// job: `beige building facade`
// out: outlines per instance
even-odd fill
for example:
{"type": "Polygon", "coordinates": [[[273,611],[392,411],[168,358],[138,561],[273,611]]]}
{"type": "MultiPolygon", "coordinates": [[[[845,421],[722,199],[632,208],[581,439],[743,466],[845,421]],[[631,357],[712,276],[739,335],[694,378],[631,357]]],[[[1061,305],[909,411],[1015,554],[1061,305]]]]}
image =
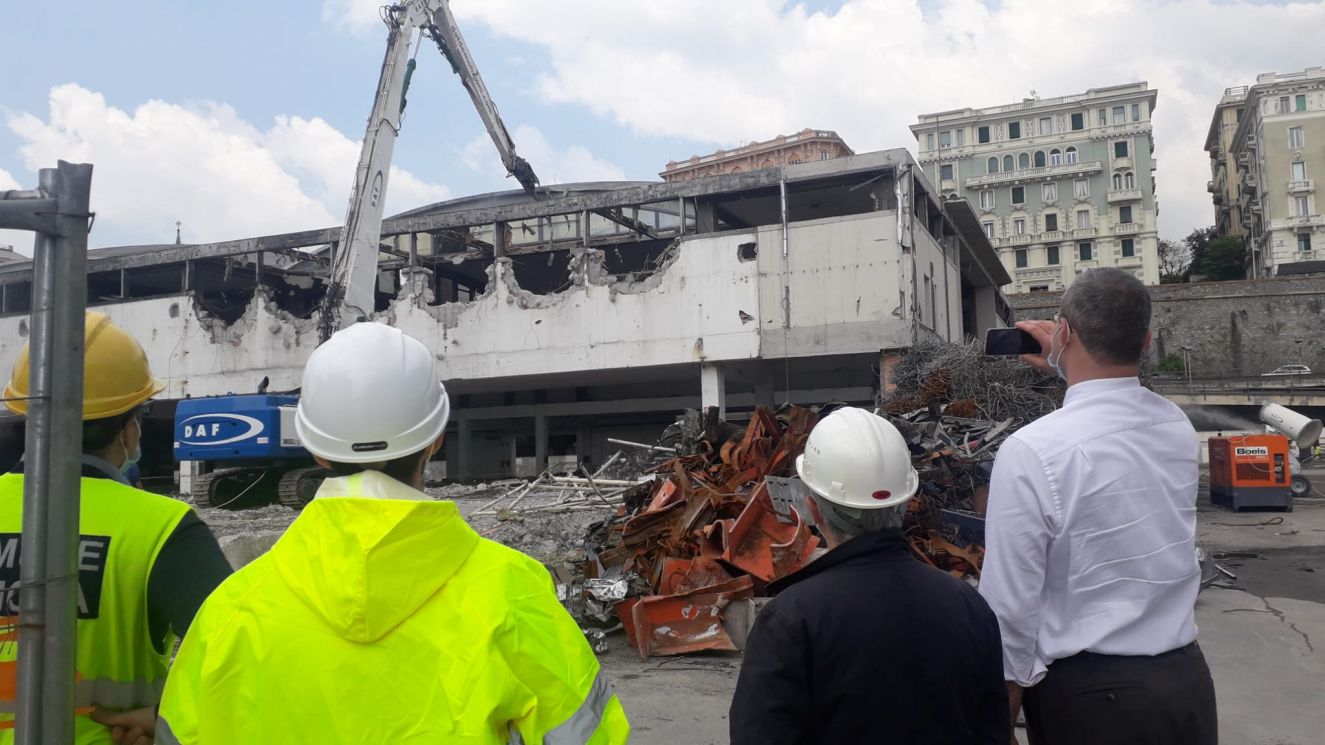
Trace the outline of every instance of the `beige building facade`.
{"type": "Polygon", "coordinates": [[[1214,112],[1204,148],[1210,154],[1212,179],[1207,183],[1207,191],[1211,193],[1214,206],[1216,236],[1223,237],[1243,237],[1247,234],[1242,222],[1242,213],[1239,201],[1239,189],[1241,177],[1237,159],[1232,150],[1234,136],[1244,116],[1248,86],[1227,88],[1214,112]]]}
{"type": "Polygon", "coordinates": [[[834,131],[807,129],[794,134],[778,136],[764,142],[752,142],[731,150],[719,150],[711,154],[702,156],[697,155],[681,162],[669,161],[659,176],[669,182],[683,181],[702,177],[834,159],[854,155],[853,151],[834,131]]]}
{"type": "Polygon", "coordinates": [[[1325,68],[1315,67],[1297,73],[1281,74],[1269,73],[1258,76],[1256,84],[1247,89],[1243,116],[1233,135],[1229,153],[1238,168],[1237,204],[1248,249],[1249,277],[1256,278],[1298,273],[1325,259],[1325,206],[1315,185],[1325,176],[1325,68]]]}
{"type": "Polygon", "coordinates": [[[1061,291],[1083,272],[1096,267],[1120,267],[1149,284],[1159,284],[1157,215],[1154,175],[1157,166],[1150,119],[1157,102],[1157,91],[1141,83],[1090,89],[1083,94],[1041,99],[981,109],[963,109],[922,115],[911,129],[919,144],[919,161],[928,179],[946,194],[964,197],[977,207],[981,223],[1014,281],[1009,293],[1061,291]]]}

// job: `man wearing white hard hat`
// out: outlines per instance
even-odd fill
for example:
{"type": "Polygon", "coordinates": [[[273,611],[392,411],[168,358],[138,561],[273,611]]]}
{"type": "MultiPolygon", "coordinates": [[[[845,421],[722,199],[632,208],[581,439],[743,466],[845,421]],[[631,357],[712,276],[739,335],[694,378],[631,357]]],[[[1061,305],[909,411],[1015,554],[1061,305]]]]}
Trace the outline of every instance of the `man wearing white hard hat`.
{"type": "Polygon", "coordinates": [[[323,466],[335,472],[271,551],[235,574],[209,598],[182,645],[164,695],[155,741],[166,745],[255,742],[415,742],[624,744],[630,728],[582,632],[558,602],[548,570],[530,557],[477,536],[451,502],[434,500],[422,491],[424,465],[441,447],[450,407],[431,352],[419,341],[381,323],[360,323],[338,333],[313,353],[305,370],[295,425],[302,442],[323,466]]]}
{"type": "Polygon", "coordinates": [[[798,572],[770,584],[775,599],[761,612],[751,632],[730,713],[732,745],[824,743],[888,743],[898,745],[931,745],[947,743],[1007,745],[1011,735],[997,622],[990,608],[969,585],[912,557],[901,528],[906,505],[920,486],[905,440],[891,423],[861,408],[841,408],[826,416],[813,430],[796,465],[800,477],[813,492],[812,515],[828,545],[829,552],[798,572]]]}

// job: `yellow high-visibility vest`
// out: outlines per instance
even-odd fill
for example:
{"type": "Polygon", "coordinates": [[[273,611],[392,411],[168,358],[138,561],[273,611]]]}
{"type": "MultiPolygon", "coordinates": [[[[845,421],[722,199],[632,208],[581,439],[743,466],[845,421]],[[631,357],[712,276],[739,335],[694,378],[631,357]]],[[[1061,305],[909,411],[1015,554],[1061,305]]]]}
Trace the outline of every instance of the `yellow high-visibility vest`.
{"type": "Polygon", "coordinates": [[[269,552],[227,579],[203,605],[183,643],[167,684],[156,732],[157,744],[304,743],[523,743],[615,745],[626,741],[630,727],[579,627],[558,602],[548,571],[532,558],[476,535],[451,502],[435,501],[379,472],[325,481],[317,496],[269,552]]]}
{"type": "MultiPolygon", "coordinates": [[[[84,716],[94,704],[118,711],[157,705],[164,686],[174,639],[151,639],[147,606],[148,579],[162,546],[191,508],[176,500],[145,492],[105,477],[81,479],[79,562],[79,605],[77,629],[75,704],[80,715],[75,720],[76,745],[111,744],[109,729],[84,716]]],[[[22,523],[23,474],[0,475],[0,603],[0,745],[12,743],[16,692],[19,558],[22,523]]]]}

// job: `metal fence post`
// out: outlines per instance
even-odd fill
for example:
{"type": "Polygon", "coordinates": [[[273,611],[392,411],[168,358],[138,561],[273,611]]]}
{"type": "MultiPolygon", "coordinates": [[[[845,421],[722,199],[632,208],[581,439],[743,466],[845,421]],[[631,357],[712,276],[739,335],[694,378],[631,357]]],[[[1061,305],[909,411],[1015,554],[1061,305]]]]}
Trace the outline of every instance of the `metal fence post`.
{"type": "Polygon", "coordinates": [[[73,742],[76,629],[78,585],[77,566],[81,465],[84,315],[86,303],[86,257],[92,165],[60,162],[58,168],[40,170],[38,191],[0,193],[0,226],[35,230],[27,428],[25,458],[18,642],[18,686],[15,713],[15,743],[19,745],[64,745],[73,742]]]}

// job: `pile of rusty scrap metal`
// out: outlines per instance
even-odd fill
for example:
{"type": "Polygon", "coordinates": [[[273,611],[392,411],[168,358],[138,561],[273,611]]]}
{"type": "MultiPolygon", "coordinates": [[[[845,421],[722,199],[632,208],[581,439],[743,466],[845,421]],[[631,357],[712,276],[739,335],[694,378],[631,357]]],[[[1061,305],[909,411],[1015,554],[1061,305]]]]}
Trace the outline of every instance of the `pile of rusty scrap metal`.
{"type": "Polygon", "coordinates": [[[911,448],[914,465],[920,477],[920,490],[908,504],[904,527],[912,552],[919,560],[974,583],[978,580],[983,554],[983,530],[992,462],[999,446],[1015,429],[1016,421],[1010,418],[998,423],[948,415],[949,406],[923,409],[897,416],[883,415],[898,427],[911,448]]]}
{"type": "MultiPolygon", "coordinates": [[[[577,618],[604,627],[619,619],[630,643],[644,657],[741,648],[755,610],[751,599],[765,595],[768,584],[807,565],[821,545],[808,519],[808,489],[794,477],[794,463],[822,412],[789,406],[776,414],[760,406],[744,429],[714,420],[707,421],[695,446],[650,468],[657,478],[627,489],[615,517],[591,528],[582,580],[562,586],[563,599],[577,618]]],[[[912,551],[919,560],[976,584],[983,557],[983,523],[992,461],[1000,444],[1022,423],[1014,418],[991,422],[950,413],[970,413],[959,406],[932,401],[924,408],[898,414],[880,413],[896,425],[908,443],[922,486],[909,503],[903,526],[912,551]]]]}
{"type": "Polygon", "coordinates": [[[737,650],[737,645],[724,624],[729,607],[763,593],[767,584],[806,565],[819,545],[819,540],[796,511],[778,512],[770,496],[764,477],[794,475],[794,463],[818,417],[812,410],[790,407],[776,414],[760,406],[744,429],[711,419],[693,453],[667,459],[652,469],[659,478],[628,491],[616,518],[600,525],[591,537],[582,596],[576,601],[593,609],[587,615],[603,619],[609,606],[623,624],[631,644],[645,657],[709,650],[737,650]]]}

